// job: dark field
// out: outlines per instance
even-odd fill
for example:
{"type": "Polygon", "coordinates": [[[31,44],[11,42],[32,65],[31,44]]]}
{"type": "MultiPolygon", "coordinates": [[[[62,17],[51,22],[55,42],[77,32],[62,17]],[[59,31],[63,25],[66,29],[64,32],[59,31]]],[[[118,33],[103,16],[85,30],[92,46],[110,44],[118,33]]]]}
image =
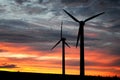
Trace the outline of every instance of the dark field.
{"type": "Polygon", "coordinates": [[[58,74],[46,74],[34,73],[20,72],[14,72],[0,71],[0,80],[116,80],[120,80],[120,78],[116,77],[107,77],[93,76],[85,76],[85,78],[83,79],[81,79],[79,75],[65,75],[65,76],[58,74]]]}

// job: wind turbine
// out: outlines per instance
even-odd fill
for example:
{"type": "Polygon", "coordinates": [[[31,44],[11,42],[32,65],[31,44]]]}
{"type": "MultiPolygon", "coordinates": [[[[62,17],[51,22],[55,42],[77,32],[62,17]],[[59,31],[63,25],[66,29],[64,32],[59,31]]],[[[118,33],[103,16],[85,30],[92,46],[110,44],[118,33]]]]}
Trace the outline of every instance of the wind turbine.
{"type": "Polygon", "coordinates": [[[71,15],[73,15],[68,12],[66,10],[63,9],[65,13],[73,19],[74,21],[79,23],[79,30],[78,29],[77,42],[76,42],[76,48],[78,45],[79,44],[79,47],[80,47],[80,75],[81,77],[84,77],[85,74],[85,66],[84,66],[84,25],[85,25],[85,22],[89,21],[90,20],[98,16],[103,14],[104,12],[102,12],[98,14],[91,17],[90,17],[84,20],[84,21],[79,21],[78,19],[71,15]],[[79,44],[79,41],[80,41],[80,44],[79,44]],[[79,40],[79,39],[81,39],[79,40]]]}
{"type": "Polygon", "coordinates": [[[62,74],[65,75],[65,45],[70,48],[71,47],[67,44],[66,39],[65,37],[64,39],[62,32],[62,28],[63,22],[61,22],[61,29],[60,40],[51,48],[54,49],[61,41],[62,43],[62,74]]]}

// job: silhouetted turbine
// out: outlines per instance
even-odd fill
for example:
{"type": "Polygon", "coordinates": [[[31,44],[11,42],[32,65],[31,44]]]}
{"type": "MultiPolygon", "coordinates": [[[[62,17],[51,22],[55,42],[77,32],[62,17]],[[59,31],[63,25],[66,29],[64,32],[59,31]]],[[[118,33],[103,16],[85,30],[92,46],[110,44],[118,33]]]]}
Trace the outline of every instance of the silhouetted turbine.
{"type": "Polygon", "coordinates": [[[76,42],[76,48],[78,46],[79,41],[80,41],[80,75],[81,75],[81,77],[84,77],[85,74],[85,70],[84,70],[85,68],[84,68],[85,66],[84,66],[84,26],[86,21],[86,22],[100,15],[102,15],[105,12],[103,12],[93,16],[95,15],[84,20],[84,21],[80,21],[70,14],[70,13],[67,12],[66,10],[63,9],[66,14],[69,15],[75,21],[79,23],[79,30],[78,29],[77,42],[76,42]],[[81,35],[81,36],[80,36],[81,35]],[[80,39],[80,40],[79,40],[80,39]]]}
{"type": "Polygon", "coordinates": [[[62,32],[62,28],[63,22],[61,22],[61,32],[60,37],[61,39],[51,48],[54,49],[61,41],[62,43],[62,74],[65,75],[65,45],[69,47],[69,48],[71,47],[67,44],[66,40],[67,39],[63,37],[62,32]]]}

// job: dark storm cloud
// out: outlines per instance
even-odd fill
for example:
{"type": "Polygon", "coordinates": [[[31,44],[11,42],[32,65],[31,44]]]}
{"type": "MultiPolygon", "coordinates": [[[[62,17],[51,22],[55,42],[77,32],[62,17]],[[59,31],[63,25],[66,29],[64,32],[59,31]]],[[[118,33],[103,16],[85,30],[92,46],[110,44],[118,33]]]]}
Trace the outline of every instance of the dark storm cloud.
{"type": "MultiPolygon", "coordinates": [[[[119,15],[120,11],[119,10],[120,1],[118,0],[117,1],[105,0],[98,1],[98,0],[77,0],[76,4],[81,1],[81,3],[80,2],[81,5],[75,5],[71,7],[65,8],[68,9],[70,11],[72,11],[70,12],[75,14],[73,15],[80,15],[89,17],[89,15],[94,15],[96,13],[97,15],[97,13],[105,11],[107,13],[103,16],[105,16],[104,19],[105,20],[112,19],[110,18],[115,19],[117,18],[118,20],[118,16],[120,19],[119,15]],[[84,4],[84,3],[88,3],[86,4],[88,5],[84,4]],[[83,4],[82,1],[84,2],[83,4]]],[[[66,1],[69,2],[69,1],[70,0],[66,1]]]]}
{"type": "MultiPolygon", "coordinates": [[[[33,42],[37,42],[42,41],[40,42],[46,41],[46,38],[45,37],[47,36],[46,32],[48,31],[46,31],[40,26],[35,25],[25,22],[18,20],[1,20],[0,23],[0,31],[1,29],[0,37],[1,35],[0,41],[10,42],[15,43],[24,43],[33,42]]],[[[48,34],[48,38],[50,37],[48,34]]]]}
{"type": "MultiPolygon", "coordinates": [[[[2,42],[17,43],[23,43],[28,46],[29,46],[35,50],[46,51],[46,50],[49,51],[53,45],[55,41],[56,43],[60,38],[60,30],[47,29],[43,29],[46,27],[39,25],[35,25],[31,23],[29,23],[19,20],[0,20],[0,32],[1,30],[0,37],[1,35],[0,40],[2,42]],[[37,45],[36,43],[37,41],[37,45]]],[[[71,35],[64,35],[67,36],[70,38],[71,38],[71,35]]]]}
{"type": "MultiPolygon", "coordinates": [[[[99,37],[96,38],[85,36],[86,46],[89,47],[100,48],[102,47],[101,44],[106,44],[106,42],[111,41],[109,42],[114,43],[114,41],[110,40],[113,37],[106,37],[110,31],[115,32],[115,31],[119,32],[119,27],[115,27],[118,26],[119,26],[119,21],[117,21],[119,18],[119,12],[120,14],[119,7],[120,2],[119,0],[115,1],[111,0],[100,0],[102,1],[94,0],[63,0],[59,1],[55,0],[34,0],[36,1],[28,0],[14,0],[18,3],[22,4],[21,9],[26,12],[24,13],[32,17],[36,15],[29,15],[30,14],[35,14],[33,13],[42,14],[42,16],[38,16],[38,18],[42,18],[44,13],[46,17],[48,15],[48,17],[52,15],[54,16],[57,15],[57,18],[61,16],[67,18],[65,21],[69,27],[70,28],[75,26],[78,27],[78,23],[77,25],[74,21],[68,21],[68,19],[70,20],[70,18],[61,10],[64,8],[77,17],[81,20],[85,18],[89,17],[100,12],[106,11],[105,12],[105,14],[98,17],[97,19],[101,20],[97,22],[96,23],[95,19],[90,21],[91,22],[87,22],[85,26],[91,26],[93,30],[94,29],[95,29],[94,33],[100,34],[99,37]],[[103,34],[102,30],[106,31],[108,31],[103,34]],[[25,5],[21,3],[26,3],[26,5],[25,5]],[[82,18],[78,16],[82,16],[84,18],[82,18]],[[37,2],[40,3],[38,6],[37,2]],[[113,24],[109,26],[109,24],[113,24]],[[49,12],[51,14],[48,14],[49,12]],[[91,41],[91,43],[88,42],[91,41]],[[70,7],[69,5],[70,3],[70,7]],[[106,27],[107,25],[107,29],[106,27]],[[105,37],[102,37],[103,36],[105,37]]],[[[5,26],[1,28],[1,32],[2,31],[9,31],[5,33],[11,34],[10,31],[16,31],[15,35],[16,34],[17,35],[20,37],[14,37],[18,39],[15,40],[21,39],[20,40],[22,39],[24,40],[20,42],[34,41],[33,42],[41,41],[39,42],[45,42],[47,43],[43,44],[40,45],[42,46],[41,49],[45,49],[44,45],[46,46],[48,43],[49,42],[51,42],[50,46],[54,44],[58,39],[59,41],[59,30],[57,30],[55,29],[60,27],[56,27],[51,30],[46,28],[47,30],[43,29],[47,26],[46,25],[41,27],[41,25],[39,26],[33,25],[33,24],[18,20],[14,21],[15,20],[11,20],[5,21],[7,20],[1,20],[0,26],[5,26]],[[19,36],[21,33],[22,31],[22,35],[27,36],[29,36],[24,39],[23,39],[24,37],[19,36]],[[4,30],[3,29],[4,27],[4,30]],[[30,28],[32,29],[29,29],[30,28]]],[[[66,30],[63,34],[72,45],[74,45],[76,41],[77,34],[72,31],[72,29],[71,28],[69,32],[66,28],[66,30]]],[[[87,31],[91,31],[90,30],[86,30],[86,32],[87,34],[87,31]]],[[[51,27],[49,25],[49,23],[47,27],[51,27]]],[[[10,38],[10,41],[14,41],[13,39],[11,40],[10,38]]],[[[47,22],[45,21],[43,20],[43,22],[47,22]]],[[[116,35],[112,35],[110,36],[114,36],[116,35]]],[[[91,33],[93,31],[92,29],[91,33]]],[[[33,48],[35,46],[34,44],[33,48]]],[[[53,20],[54,21],[54,17],[53,20]]],[[[54,26],[54,22],[53,23],[54,26]]],[[[73,30],[75,30],[74,28],[73,30]]],[[[13,34],[12,36],[14,36],[13,34]]]]}
{"type": "Polygon", "coordinates": [[[22,43],[33,42],[40,41],[35,39],[33,39],[35,38],[30,36],[19,34],[4,34],[0,33],[0,37],[1,35],[0,39],[1,37],[0,41],[7,42],[18,43],[22,43]]]}
{"type": "Polygon", "coordinates": [[[119,42],[115,43],[112,43],[114,44],[107,47],[106,48],[108,51],[109,49],[109,54],[119,56],[120,54],[120,47],[119,42]]]}
{"type": "Polygon", "coordinates": [[[30,0],[14,0],[16,3],[21,4],[28,1],[30,0]]]}
{"type": "MultiPolygon", "coordinates": [[[[105,50],[109,51],[109,54],[114,55],[120,56],[120,47],[119,43],[120,39],[120,33],[119,29],[120,29],[119,25],[120,21],[120,15],[119,17],[120,11],[120,0],[73,0],[61,0],[61,4],[59,1],[55,0],[38,0],[39,2],[39,7],[38,5],[36,6],[37,3],[31,1],[25,0],[14,0],[19,4],[21,4],[20,10],[24,10],[22,11],[26,13],[20,14],[20,18],[22,14],[27,20],[27,18],[31,20],[31,23],[25,22],[26,21],[16,20],[10,20],[9,18],[6,20],[0,20],[0,32],[1,30],[0,37],[1,35],[0,41],[13,42],[20,43],[20,42],[25,44],[23,45],[28,45],[32,47],[33,49],[38,50],[44,50],[44,51],[48,50],[60,39],[59,34],[60,36],[60,30],[58,30],[59,26],[54,28],[50,29],[51,25],[55,25],[56,21],[66,19],[63,21],[67,24],[66,25],[64,29],[65,30],[63,34],[67,39],[70,43],[70,44],[75,46],[77,36],[78,24],[73,21],[69,16],[65,14],[62,10],[64,8],[80,20],[83,20],[91,16],[100,12],[104,12],[106,13],[86,23],[85,27],[86,27],[85,33],[93,33],[98,35],[95,37],[89,36],[85,36],[85,47],[88,47],[94,49],[99,49],[104,51],[105,50]],[[32,24],[32,21],[34,24],[33,17],[37,15],[36,14],[41,15],[42,13],[42,16],[36,16],[38,17],[34,19],[37,20],[38,20],[39,24],[42,21],[47,25],[36,25],[32,24]],[[43,19],[43,20],[39,21],[39,19],[46,17],[46,19],[47,19],[52,16],[56,17],[51,19],[50,20],[53,23],[49,24],[49,20],[48,21],[43,19]],[[23,5],[24,1],[25,3],[29,3],[29,5],[23,5]],[[77,29],[73,29],[74,25],[77,29]],[[28,15],[29,17],[24,16],[24,15],[28,15]],[[36,42],[41,42],[39,43],[34,43],[36,42]],[[31,14],[35,14],[35,15],[31,15],[31,14]],[[68,29],[66,27],[67,25],[68,29]],[[28,18],[31,17],[33,18],[28,18]],[[60,20],[59,18],[60,16],[60,20]]],[[[78,66],[80,62],[74,61],[71,64],[70,61],[66,64],[75,66],[74,65],[78,66]]],[[[86,65],[100,65],[97,63],[87,62],[86,65]]],[[[0,9],[0,10],[4,12],[5,9],[0,9]]],[[[18,6],[16,6],[12,8],[18,8],[18,6]]],[[[116,61],[116,65],[120,62],[116,61]]],[[[12,9],[7,8],[9,9],[8,11],[12,9]]],[[[17,14],[19,13],[14,13],[17,14]]],[[[100,64],[103,65],[105,64],[100,64]]]]}
{"type": "Polygon", "coordinates": [[[72,3],[81,2],[81,0],[61,0],[62,3],[72,3]]]}
{"type": "MultiPolygon", "coordinates": [[[[65,4],[70,5],[68,4],[80,4],[87,3],[91,0],[61,0],[62,3],[65,4]]],[[[73,6],[74,5],[72,5],[72,6],[73,6]]]]}
{"type": "Polygon", "coordinates": [[[42,13],[47,10],[47,8],[43,8],[37,7],[28,6],[24,8],[25,12],[28,14],[38,14],[42,13]]]}
{"type": "Polygon", "coordinates": [[[96,41],[100,40],[100,39],[88,37],[85,37],[85,40],[87,41],[91,41],[98,40],[96,41]]]}
{"type": "Polygon", "coordinates": [[[33,27],[34,27],[34,25],[18,20],[0,20],[0,32],[1,30],[0,37],[1,35],[0,40],[1,41],[9,42],[16,43],[22,43],[33,42],[37,42],[40,40],[36,38],[35,37],[28,34],[29,33],[33,33],[28,31],[31,30],[28,28],[33,27]]]}
{"type": "Polygon", "coordinates": [[[24,29],[22,30],[31,29],[32,27],[36,28],[34,27],[41,27],[37,25],[35,25],[31,23],[26,22],[19,19],[1,19],[0,21],[0,25],[3,25],[1,26],[0,27],[0,28],[4,28],[4,26],[10,29],[10,28],[15,29],[24,29]]]}
{"type": "MultiPolygon", "coordinates": [[[[110,27],[109,30],[111,32],[119,32],[120,30],[120,24],[116,24],[116,25],[110,27]]],[[[120,22],[120,21],[119,20],[119,22],[120,22]]]]}
{"type": "Polygon", "coordinates": [[[0,8],[0,14],[4,13],[6,10],[2,7],[5,7],[1,5],[0,6],[1,7],[3,8],[0,8]]]}
{"type": "Polygon", "coordinates": [[[42,3],[44,1],[42,0],[38,0],[39,3],[42,3]]]}
{"type": "Polygon", "coordinates": [[[18,68],[17,65],[13,64],[2,64],[4,65],[0,65],[0,68],[18,68]]]}

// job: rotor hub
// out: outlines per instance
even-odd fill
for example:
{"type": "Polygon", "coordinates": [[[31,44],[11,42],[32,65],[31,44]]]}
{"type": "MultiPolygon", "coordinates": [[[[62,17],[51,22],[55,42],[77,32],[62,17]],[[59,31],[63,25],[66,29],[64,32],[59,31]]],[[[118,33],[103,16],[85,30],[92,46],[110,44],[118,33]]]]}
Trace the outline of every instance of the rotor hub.
{"type": "Polygon", "coordinates": [[[62,38],[61,40],[66,40],[66,38],[62,38]]]}

